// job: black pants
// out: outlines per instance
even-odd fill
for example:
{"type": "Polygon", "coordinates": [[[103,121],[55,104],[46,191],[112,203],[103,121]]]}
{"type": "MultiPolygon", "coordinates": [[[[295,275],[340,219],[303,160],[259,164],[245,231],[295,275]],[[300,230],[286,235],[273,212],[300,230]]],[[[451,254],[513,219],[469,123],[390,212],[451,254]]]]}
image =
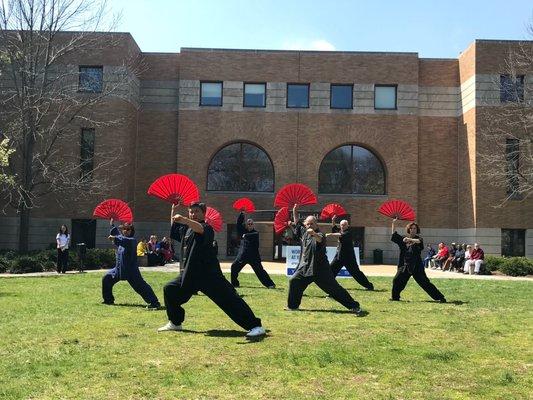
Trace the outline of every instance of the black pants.
{"type": "Polygon", "coordinates": [[[68,249],[67,249],[63,251],[61,249],[57,249],[57,255],[58,253],[57,260],[57,272],[60,273],[65,273],[67,270],[69,257],[69,253],[68,249]]]}
{"type": "Polygon", "coordinates": [[[265,287],[276,286],[266,271],[263,267],[260,260],[252,260],[237,258],[231,266],[231,282],[234,287],[239,287],[238,275],[243,268],[246,264],[250,264],[254,272],[260,281],[265,287]]]}
{"type": "MultiPolygon", "coordinates": [[[[132,273],[126,280],[134,290],[136,292],[142,297],[145,302],[153,306],[159,306],[160,303],[152,288],[142,277],[140,273],[132,273]]],[[[102,279],[102,296],[105,303],[114,303],[114,297],[112,292],[113,286],[121,280],[118,272],[115,267],[104,275],[102,279]]]]}
{"type": "Polygon", "coordinates": [[[198,290],[205,294],[237,324],[247,331],[261,325],[261,320],[255,316],[253,312],[246,302],[238,295],[234,288],[224,276],[220,275],[207,278],[193,286],[181,286],[181,276],[167,283],[164,288],[164,299],[167,315],[169,320],[176,325],[181,325],[185,318],[185,311],[182,305],[188,302],[192,295],[198,290]]]}
{"type": "Polygon", "coordinates": [[[374,288],[373,284],[369,281],[365,274],[361,271],[356,261],[356,260],[345,262],[340,259],[335,257],[330,265],[334,277],[336,277],[344,265],[347,270],[356,281],[362,286],[368,289],[373,290],[374,288]]]}
{"type": "Polygon", "coordinates": [[[313,282],[332,298],[348,309],[359,308],[359,303],[353,299],[346,289],[343,288],[336,280],[334,275],[328,270],[322,272],[318,275],[312,276],[304,276],[303,272],[297,270],[289,281],[288,308],[293,309],[299,308],[304,291],[313,282]]]}
{"type": "Polygon", "coordinates": [[[392,291],[392,300],[400,300],[400,294],[406,286],[411,276],[412,275],[414,279],[423,290],[434,300],[441,300],[445,298],[443,294],[437,289],[435,285],[431,283],[425,272],[425,270],[422,265],[414,268],[412,274],[406,268],[399,268],[393,280],[392,291]]]}

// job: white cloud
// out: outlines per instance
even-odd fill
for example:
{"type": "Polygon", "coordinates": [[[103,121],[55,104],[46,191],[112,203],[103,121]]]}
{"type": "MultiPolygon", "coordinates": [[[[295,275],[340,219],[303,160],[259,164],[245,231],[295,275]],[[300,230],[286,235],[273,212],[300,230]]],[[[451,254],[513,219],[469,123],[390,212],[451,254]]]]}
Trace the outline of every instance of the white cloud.
{"type": "Polygon", "coordinates": [[[336,50],[335,46],[331,43],[324,39],[318,39],[320,40],[306,41],[287,41],[282,44],[282,49],[287,50],[306,50],[327,51],[332,51],[336,50]]]}

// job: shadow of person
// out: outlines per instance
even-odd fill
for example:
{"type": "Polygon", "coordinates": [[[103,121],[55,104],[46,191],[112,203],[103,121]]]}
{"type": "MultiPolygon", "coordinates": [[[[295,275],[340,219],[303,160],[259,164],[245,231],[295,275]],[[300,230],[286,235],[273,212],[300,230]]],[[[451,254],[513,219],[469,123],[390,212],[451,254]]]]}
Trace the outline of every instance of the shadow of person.
{"type": "MultiPolygon", "coordinates": [[[[353,314],[355,315],[353,311],[349,310],[325,309],[299,309],[300,311],[309,312],[321,312],[325,313],[344,314],[353,314]]],[[[366,311],[362,311],[361,315],[358,317],[364,317],[370,314],[366,311]]]]}
{"type": "Polygon", "coordinates": [[[214,337],[242,337],[246,334],[242,331],[232,330],[222,330],[217,329],[213,330],[209,330],[205,332],[206,337],[207,336],[214,337]]]}

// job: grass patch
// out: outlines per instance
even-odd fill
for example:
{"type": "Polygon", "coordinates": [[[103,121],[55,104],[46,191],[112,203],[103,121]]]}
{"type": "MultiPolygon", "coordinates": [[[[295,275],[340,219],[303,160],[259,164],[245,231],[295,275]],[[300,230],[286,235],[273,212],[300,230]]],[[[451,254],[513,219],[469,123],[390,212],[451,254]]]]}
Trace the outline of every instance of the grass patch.
{"type": "MultiPolygon", "coordinates": [[[[0,279],[1,322],[0,327],[0,399],[154,399],[413,399],[527,399],[532,390],[531,281],[481,281],[454,279],[434,280],[451,304],[435,303],[412,281],[402,295],[404,302],[388,302],[391,278],[371,278],[380,292],[362,291],[353,280],[343,279],[342,283],[370,314],[362,319],[344,312],[341,305],[329,299],[313,284],[306,292],[300,312],[284,312],[288,282],[281,276],[274,277],[278,290],[263,289],[253,274],[241,274],[241,293],[268,330],[268,337],[258,343],[244,340],[244,332],[204,295],[194,296],[186,306],[185,333],[156,333],[156,328],[166,323],[165,311],[148,312],[141,307],[142,299],[124,282],[115,285],[116,306],[101,306],[100,272],[80,275],[0,279]]],[[[162,287],[174,275],[149,271],[144,275],[162,301],[162,287]]]]}

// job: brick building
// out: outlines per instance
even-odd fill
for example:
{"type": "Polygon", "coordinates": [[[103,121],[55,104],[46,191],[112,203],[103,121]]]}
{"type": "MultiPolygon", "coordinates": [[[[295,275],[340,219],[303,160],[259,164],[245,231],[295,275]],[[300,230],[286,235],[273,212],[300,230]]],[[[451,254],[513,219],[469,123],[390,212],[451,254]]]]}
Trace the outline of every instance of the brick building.
{"type": "MultiPolygon", "coordinates": [[[[478,140],[484,114],[501,105],[500,75],[506,54],[518,42],[477,40],[455,59],[421,59],[417,53],[282,51],[183,48],[180,53],[142,53],[130,34],[117,34],[122,44],[111,49],[72,57],[70,68],[85,68],[105,85],[128,56],[140,57],[144,66],[130,87],[129,100],[109,100],[105,110],[124,117],[125,123],[116,129],[79,126],[80,134],[94,134],[93,147],[116,146],[124,151],[118,162],[125,166],[121,182],[109,195],[129,202],[134,212],[138,235],[167,234],[169,205],[145,194],[149,184],[160,175],[179,171],[197,182],[203,199],[222,213],[227,224],[217,236],[221,257],[232,255],[236,212],[230,206],[236,198],[250,197],[261,211],[256,215],[262,235],[261,251],[265,260],[278,256],[272,224],[274,193],[287,183],[304,182],[318,195],[319,204],[303,210],[317,213],[325,203],[340,202],[348,211],[366,262],[371,262],[373,249],[384,249],[384,262],[394,262],[398,254],[390,242],[390,221],[376,212],[380,204],[391,198],[405,199],[414,207],[426,243],[479,242],[488,254],[523,254],[533,258],[533,200],[509,201],[504,208],[494,208],[507,189],[487,186],[480,180],[478,150],[483,144],[478,140]]],[[[54,241],[56,226],[65,222],[72,228],[74,239],[106,247],[106,221],[92,221],[92,209],[102,198],[74,204],[52,199],[32,212],[30,247],[39,249],[54,241]]],[[[10,215],[1,218],[0,248],[16,246],[17,219],[10,215]]],[[[80,142],[66,143],[64,151],[80,153],[80,142]]],[[[533,70],[528,70],[523,79],[533,83],[533,70]]]]}

